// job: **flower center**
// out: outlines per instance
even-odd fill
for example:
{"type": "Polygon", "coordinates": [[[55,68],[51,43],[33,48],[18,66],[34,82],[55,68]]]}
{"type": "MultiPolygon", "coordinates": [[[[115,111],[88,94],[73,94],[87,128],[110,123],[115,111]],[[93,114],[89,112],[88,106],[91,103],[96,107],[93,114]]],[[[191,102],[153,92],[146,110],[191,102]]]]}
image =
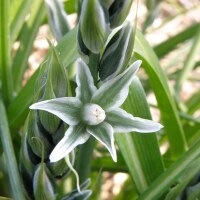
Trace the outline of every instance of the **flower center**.
{"type": "Polygon", "coordinates": [[[95,104],[89,104],[91,103],[84,105],[84,106],[82,110],[82,121],[84,122],[88,125],[97,125],[104,121],[105,117],[106,117],[105,112],[99,105],[95,104]]]}

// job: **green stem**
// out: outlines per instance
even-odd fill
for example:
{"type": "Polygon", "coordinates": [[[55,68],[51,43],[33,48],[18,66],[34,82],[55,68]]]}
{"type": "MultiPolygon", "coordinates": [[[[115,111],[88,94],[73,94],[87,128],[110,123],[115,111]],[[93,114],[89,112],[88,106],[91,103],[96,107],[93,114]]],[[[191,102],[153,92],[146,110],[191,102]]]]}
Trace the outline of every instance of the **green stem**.
{"type": "Polygon", "coordinates": [[[10,28],[9,17],[10,1],[8,0],[4,1],[4,0],[0,2],[0,47],[0,77],[2,82],[2,86],[3,99],[6,106],[11,102],[12,96],[12,83],[10,67],[10,56],[11,58],[10,51],[10,28]]]}
{"type": "Polygon", "coordinates": [[[188,165],[190,165],[191,162],[200,156],[200,138],[196,143],[192,145],[188,151],[182,155],[180,159],[178,160],[151,184],[147,190],[139,197],[139,200],[159,199],[177,180],[182,174],[183,176],[184,171],[188,165]]]}
{"type": "Polygon", "coordinates": [[[13,196],[15,200],[25,200],[25,198],[23,192],[22,184],[20,178],[20,176],[18,170],[16,159],[12,142],[9,129],[5,108],[1,97],[0,100],[0,111],[1,115],[0,120],[0,136],[6,159],[7,163],[8,174],[9,176],[12,192],[13,196]]]}
{"type": "Polygon", "coordinates": [[[92,137],[90,137],[90,138],[85,144],[81,145],[80,150],[78,155],[78,159],[76,165],[76,170],[79,175],[80,181],[80,183],[82,183],[89,177],[91,169],[92,161],[93,151],[95,144],[95,139],[92,137]]]}

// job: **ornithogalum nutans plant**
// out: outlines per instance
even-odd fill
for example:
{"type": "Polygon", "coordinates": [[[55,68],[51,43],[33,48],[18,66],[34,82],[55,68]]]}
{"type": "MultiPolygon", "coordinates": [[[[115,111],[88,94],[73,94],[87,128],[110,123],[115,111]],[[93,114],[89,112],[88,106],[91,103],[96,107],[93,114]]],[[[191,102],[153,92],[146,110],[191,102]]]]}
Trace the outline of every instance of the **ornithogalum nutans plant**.
{"type": "Polygon", "coordinates": [[[69,126],[63,138],[56,146],[50,155],[50,161],[55,162],[68,155],[76,146],[84,143],[92,136],[102,143],[109,151],[114,161],[117,161],[116,150],[114,144],[114,132],[124,133],[133,131],[146,133],[159,131],[162,127],[160,124],[152,121],[135,117],[119,108],[125,100],[128,94],[129,86],[134,78],[135,73],[138,71],[141,61],[137,61],[127,68],[124,72],[104,83],[97,89],[94,84],[93,79],[88,67],[83,61],[79,60],[77,66],[77,70],[76,81],[77,85],[76,92],[76,97],[62,97],[40,102],[33,104],[30,108],[49,112],[55,115],[68,124],[69,126]]]}

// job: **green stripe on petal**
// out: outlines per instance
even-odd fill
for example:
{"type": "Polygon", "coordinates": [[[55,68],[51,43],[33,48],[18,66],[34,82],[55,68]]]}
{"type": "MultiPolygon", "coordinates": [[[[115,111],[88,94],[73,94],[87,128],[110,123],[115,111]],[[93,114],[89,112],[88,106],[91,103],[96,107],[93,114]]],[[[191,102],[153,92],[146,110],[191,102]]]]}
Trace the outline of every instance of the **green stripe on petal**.
{"type": "Polygon", "coordinates": [[[130,85],[133,79],[135,74],[139,68],[141,64],[141,61],[139,60],[135,62],[132,65],[122,73],[106,82],[95,92],[92,98],[92,102],[97,104],[101,106],[105,111],[110,111],[122,105],[126,98],[128,94],[129,89],[129,85],[130,85]]]}
{"type": "Polygon", "coordinates": [[[51,162],[56,162],[61,159],[63,158],[70,153],[73,149],[79,145],[84,143],[89,139],[90,135],[90,134],[86,132],[85,126],[81,124],[74,126],[70,126],[66,132],[64,137],[61,140],[56,146],[51,153],[49,158],[51,162]]]}
{"type": "Polygon", "coordinates": [[[80,99],[82,102],[86,102],[90,101],[91,98],[93,94],[97,89],[94,85],[94,82],[91,74],[87,65],[80,59],[77,62],[77,69],[76,78],[76,82],[78,86],[76,89],[76,97],[80,99]]]}
{"type": "Polygon", "coordinates": [[[59,98],[43,101],[39,102],[34,104],[30,106],[30,109],[41,110],[42,110],[46,111],[55,115],[65,122],[70,125],[77,125],[79,122],[80,109],[82,105],[82,104],[77,98],[71,97],[61,97],[63,98],[59,98]]]}
{"type": "Polygon", "coordinates": [[[119,108],[114,111],[108,112],[106,114],[106,122],[108,122],[113,128],[115,132],[123,133],[132,132],[136,132],[149,133],[158,131],[163,127],[161,124],[154,122],[150,120],[144,119],[138,117],[134,117],[130,114],[123,110],[119,108]]]}
{"type": "Polygon", "coordinates": [[[114,144],[114,135],[112,126],[106,122],[104,122],[96,126],[88,126],[87,128],[87,132],[88,132],[104,145],[108,150],[110,153],[112,157],[115,162],[117,161],[116,150],[114,144]]]}

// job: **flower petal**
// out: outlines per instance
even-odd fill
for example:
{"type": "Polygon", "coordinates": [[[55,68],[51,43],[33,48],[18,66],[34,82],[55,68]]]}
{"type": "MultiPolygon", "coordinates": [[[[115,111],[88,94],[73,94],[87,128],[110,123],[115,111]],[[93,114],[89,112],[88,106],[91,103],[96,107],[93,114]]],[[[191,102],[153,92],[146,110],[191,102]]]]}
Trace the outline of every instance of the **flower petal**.
{"type": "Polygon", "coordinates": [[[108,122],[113,128],[115,132],[121,132],[119,133],[126,132],[124,133],[129,132],[135,131],[133,132],[149,133],[158,131],[163,127],[161,124],[154,122],[150,120],[144,119],[138,117],[134,117],[130,114],[123,110],[119,108],[114,111],[108,112],[106,114],[106,122],[108,122]]]}
{"type": "Polygon", "coordinates": [[[89,139],[90,135],[90,134],[86,132],[85,126],[81,124],[74,126],[70,126],[66,132],[65,135],[61,140],[56,146],[51,153],[49,158],[51,162],[55,162],[61,159],[71,152],[75,147],[86,142],[89,139]]]}
{"type": "Polygon", "coordinates": [[[131,83],[133,79],[135,74],[139,68],[140,64],[141,66],[141,61],[139,60],[135,62],[132,65],[122,73],[106,82],[95,92],[92,98],[92,102],[97,104],[101,106],[105,111],[110,111],[120,106],[125,100],[127,98],[129,86],[131,83]]]}
{"type": "Polygon", "coordinates": [[[91,98],[93,94],[97,89],[94,85],[93,77],[92,76],[88,67],[80,58],[77,62],[76,82],[78,86],[76,89],[76,97],[80,99],[82,102],[86,102],[90,101],[91,98]]]}
{"type": "Polygon", "coordinates": [[[117,161],[116,150],[114,144],[114,140],[113,129],[111,125],[105,122],[102,123],[96,126],[88,126],[86,130],[99,141],[107,148],[110,153],[112,157],[115,162],[117,161]]]}
{"type": "Polygon", "coordinates": [[[58,98],[45,101],[42,101],[34,104],[30,106],[30,110],[31,109],[43,110],[51,113],[55,115],[65,122],[70,125],[77,125],[79,122],[80,109],[82,105],[82,103],[77,98],[71,97],[61,97],[63,98],[58,98]]]}

